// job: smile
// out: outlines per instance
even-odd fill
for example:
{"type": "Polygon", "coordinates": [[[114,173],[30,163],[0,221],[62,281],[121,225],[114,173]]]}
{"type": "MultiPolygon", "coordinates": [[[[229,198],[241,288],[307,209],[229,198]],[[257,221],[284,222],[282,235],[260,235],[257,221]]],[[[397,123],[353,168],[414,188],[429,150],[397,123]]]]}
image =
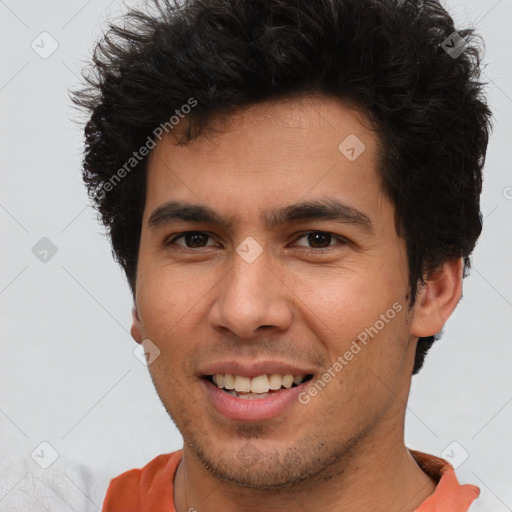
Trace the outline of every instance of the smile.
{"type": "Polygon", "coordinates": [[[267,375],[263,374],[252,378],[244,376],[225,374],[216,374],[205,377],[219,388],[234,397],[244,399],[262,399],[281,390],[296,387],[304,381],[308,380],[313,376],[309,375],[296,375],[288,374],[284,375],[276,374],[267,375]]]}
{"type": "MultiPolygon", "coordinates": [[[[200,380],[208,402],[213,406],[215,413],[233,421],[262,421],[269,420],[283,414],[287,409],[295,404],[300,405],[299,397],[314,375],[308,374],[299,375],[285,374],[264,374],[251,377],[228,374],[206,375],[200,380]]],[[[300,410],[304,411],[302,405],[300,410]]]]}

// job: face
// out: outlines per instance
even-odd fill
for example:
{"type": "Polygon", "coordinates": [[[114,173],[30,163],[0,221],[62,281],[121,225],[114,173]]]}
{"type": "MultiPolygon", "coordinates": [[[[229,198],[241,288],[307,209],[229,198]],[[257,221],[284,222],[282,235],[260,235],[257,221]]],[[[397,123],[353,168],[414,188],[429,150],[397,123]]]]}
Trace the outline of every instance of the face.
{"type": "Polygon", "coordinates": [[[212,474],[244,486],[263,487],[292,484],[313,478],[356,450],[400,435],[414,355],[411,319],[407,306],[408,277],[405,243],[395,234],[393,206],[382,191],[377,171],[378,140],[363,115],[334,99],[311,96],[251,106],[228,118],[213,118],[211,131],[186,145],[177,146],[171,137],[161,141],[151,153],[147,173],[147,193],[141,234],[136,293],[137,316],[131,331],[136,340],[150,339],[149,353],[157,346],[160,354],[149,367],[158,395],[182,434],[186,450],[212,474]],[[298,377],[290,389],[288,376],[298,377]]]}

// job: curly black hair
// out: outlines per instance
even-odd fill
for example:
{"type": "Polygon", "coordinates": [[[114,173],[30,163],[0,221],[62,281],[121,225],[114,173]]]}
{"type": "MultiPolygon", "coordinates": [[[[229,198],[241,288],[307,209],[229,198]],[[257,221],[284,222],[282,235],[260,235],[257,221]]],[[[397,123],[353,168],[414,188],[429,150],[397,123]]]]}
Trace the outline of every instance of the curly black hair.
{"type": "MultiPolygon", "coordinates": [[[[470,267],[470,255],[483,228],[479,202],[482,185],[482,175],[492,118],[483,93],[485,84],[481,81],[481,40],[472,29],[456,30],[452,19],[438,0],[152,0],[141,8],[128,10],[119,24],[111,22],[101,40],[96,43],[90,66],[84,70],[85,83],[71,94],[73,102],[87,114],[83,177],[91,198],[110,239],[114,258],[122,265],[134,297],[142,215],[145,203],[147,155],[141,158],[136,150],[154,141],[156,129],[193,99],[195,108],[187,110],[190,125],[179,144],[186,144],[203,132],[212,116],[221,113],[227,114],[254,103],[314,92],[337,98],[362,110],[375,127],[380,142],[379,169],[383,189],[396,207],[396,232],[406,240],[410,282],[409,305],[413,304],[419,287],[437,267],[450,258],[464,258],[464,277],[470,267]],[[129,173],[126,162],[137,169],[129,173]]],[[[438,335],[419,339],[413,375],[421,369],[426,353],[438,335]]]]}

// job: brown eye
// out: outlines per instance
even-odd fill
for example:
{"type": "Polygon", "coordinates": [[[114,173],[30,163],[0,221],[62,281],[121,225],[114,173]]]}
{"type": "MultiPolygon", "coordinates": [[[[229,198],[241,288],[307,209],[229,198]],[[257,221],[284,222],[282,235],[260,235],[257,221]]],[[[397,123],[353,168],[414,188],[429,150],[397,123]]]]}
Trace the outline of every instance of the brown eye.
{"type": "MultiPolygon", "coordinates": [[[[296,240],[306,239],[307,243],[307,247],[314,249],[324,249],[336,244],[330,243],[336,240],[344,242],[342,238],[336,236],[330,233],[319,231],[312,231],[304,234],[296,240]]],[[[299,244],[298,245],[303,246],[306,244],[299,244]]]]}
{"type": "Polygon", "coordinates": [[[205,233],[201,232],[185,232],[175,237],[167,243],[169,245],[175,242],[180,239],[183,239],[184,243],[177,243],[177,245],[185,246],[185,247],[193,249],[196,248],[201,248],[207,246],[206,243],[211,237],[205,233]]]}
{"type": "Polygon", "coordinates": [[[307,236],[308,241],[313,247],[320,248],[329,247],[332,237],[329,233],[318,232],[316,233],[312,233],[307,236]]]}

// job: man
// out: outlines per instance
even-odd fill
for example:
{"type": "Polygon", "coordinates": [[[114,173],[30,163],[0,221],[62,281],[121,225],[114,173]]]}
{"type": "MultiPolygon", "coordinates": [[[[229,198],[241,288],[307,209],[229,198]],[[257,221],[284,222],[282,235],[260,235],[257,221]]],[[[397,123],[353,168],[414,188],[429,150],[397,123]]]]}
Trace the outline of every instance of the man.
{"type": "Polygon", "coordinates": [[[134,298],[132,336],[144,349],[155,388],[184,439],[184,448],[113,479],[104,502],[103,511],[312,511],[465,512],[479,495],[477,486],[459,483],[449,462],[404,446],[404,417],[412,375],[420,370],[426,353],[461,298],[463,277],[481,228],[479,197],[491,115],[480,90],[478,49],[469,30],[456,31],[451,18],[436,0],[270,0],[192,1],[182,5],[161,1],[146,11],[133,11],[97,45],[89,87],[75,94],[75,101],[92,114],[86,129],[84,179],[111,237],[114,253],[125,270],[134,298]]]}

